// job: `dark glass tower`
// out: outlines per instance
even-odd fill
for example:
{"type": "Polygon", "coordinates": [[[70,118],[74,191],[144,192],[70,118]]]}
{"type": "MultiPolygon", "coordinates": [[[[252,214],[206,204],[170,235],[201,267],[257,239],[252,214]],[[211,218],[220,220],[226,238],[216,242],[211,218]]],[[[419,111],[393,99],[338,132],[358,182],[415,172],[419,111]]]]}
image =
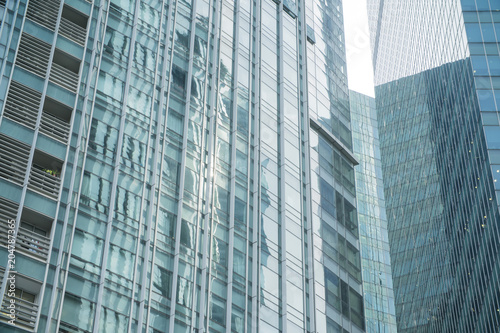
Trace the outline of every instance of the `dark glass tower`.
{"type": "Polygon", "coordinates": [[[375,71],[377,106],[380,125],[381,150],[392,262],[398,332],[497,332],[500,327],[500,268],[498,264],[500,241],[499,195],[497,181],[499,177],[500,132],[497,103],[500,60],[497,39],[500,3],[493,1],[427,1],[411,2],[384,0],[369,2],[375,71]]]}
{"type": "Polygon", "coordinates": [[[365,328],[357,220],[353,157],[345,60],[341,0],[228,0],[7,0],[0,3],[0,225],[4,236],[0,237],[2,308],[0,312],[0,332],[260,332],[363,332],[365,328]],[[9,245],[15,246],[15,264],[9,265],[9,245]],[[11,245],[7,236],[10,229],[15,238],[11,245]],[[16,306],[14,314],[7,307],[12,301],[16,306]]]}

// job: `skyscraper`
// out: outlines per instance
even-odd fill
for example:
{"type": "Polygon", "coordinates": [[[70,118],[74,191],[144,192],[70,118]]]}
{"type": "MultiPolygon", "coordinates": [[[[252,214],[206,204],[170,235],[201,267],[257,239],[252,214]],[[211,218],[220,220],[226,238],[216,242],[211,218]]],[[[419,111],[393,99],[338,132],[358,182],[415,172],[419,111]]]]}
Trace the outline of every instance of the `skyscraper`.
{"type": "Polygon", "coordinates": [[[366,325],[366,332],[396,332],[396,321],[391,267],[385,204],[383,191],[384,187],[380,157],[378,126],[375,99],[363,94],[351,90],[349,94],[351,111],[353,140],[353,151],[360,164],[355,167],[356,177],[356,186],[358,217],[360,234],[361,256],[366,325]]]}
{"type": "Polygon", "coordinates": [[[500,326],[500,290],[498,261],[500,244],[499,194],[497,190],[500,130],[498,119],[498,80],[500,60],[497,42],[500,4],[495,1],[430,1],[408,2],[387,0],[381,1],[372,0],[369,4],[375,71],[377,109],[380,125],[380,140],[395,296],[398,332],[497,332],[500,326]]]}
{"type": "Polygon", "coordinates": [[[352,151],[341,1],[201,0],[156,1],[152,0],[12,0],[0,2],[0,206],[2,283],[1,331],[86,332],[364,332],[364,317],[354,179],[355,158],[352,151]],[[14,312],[7,306],[16,303],[14,312]]]}

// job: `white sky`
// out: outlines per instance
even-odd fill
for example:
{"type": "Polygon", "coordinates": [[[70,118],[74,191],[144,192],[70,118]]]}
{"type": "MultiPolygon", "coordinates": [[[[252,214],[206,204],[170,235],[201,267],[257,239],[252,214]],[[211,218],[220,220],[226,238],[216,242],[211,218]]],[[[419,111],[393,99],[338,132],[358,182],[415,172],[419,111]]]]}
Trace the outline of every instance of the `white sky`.
{"type": "Polygon", "coordinates": [[[373,69],[372,65],[367,13],[366,4],[366,0],[344,0],[343,2],[345,33],[347,61],[347,69],[349,89],[362,93],[369,96],[374,97],[373,76],[373,69]]]}

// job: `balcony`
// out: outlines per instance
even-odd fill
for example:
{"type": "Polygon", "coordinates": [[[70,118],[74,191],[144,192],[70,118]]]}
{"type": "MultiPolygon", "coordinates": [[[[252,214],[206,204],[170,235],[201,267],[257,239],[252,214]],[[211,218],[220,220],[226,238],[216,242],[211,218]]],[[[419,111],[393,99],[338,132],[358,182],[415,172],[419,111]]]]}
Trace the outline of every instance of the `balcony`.
{"type": "Polygon", "coordinates": [[[58,198],[61,183],[60,174],[62,166],[62,162],[47,154],[40,151],[35,151],[33,162],[28,184],[28,188],[34,191],[54,199],[58,198]]]}
{"type": "Polygon", "coordinates": [[[50,45],[26,33],[23,33],[21,39],[17,56],[16,61],[16,65],[22,68],[40,76],[45,77],[50,55],[51,48],[50,45]]]}
{"type": "Polygon", "coordinates": [[[59,33],[64,36],[77,43],[83,46],[85,44],[86,36],[86,30],[88,18],[83,14],[78,11],[67,5],[64,5],[59,29],[59,33]]]}
{"type": "Polygon", "coordinates": [[[60,0],[30,0],[29,3],[26,15],[26,17],[37,23],[48,28],[53,31],[55,30],[59,8],[60,0]]]}
{"type": "Polygon", "coordinates": [[[7,310],[12,300],[13,300],[16,307],[15,321],[15,325],[28,330],[34,330],[36,323],[36,317],[38,313],[38,305],[29,301],[27,301],[17,297],[9,297],[5,295],[3,300],[3,304],[2,309],[0,312],[0,320],[8,322],[11,319],[7,310]]]}
{"type": "Polygon", "coordinates": [[[41,119],[40,132],[61,142],[66,144],[68,140],[70,128],[70,122],[72,111],[69,107],[47,97],[45,100],[41,119]]]}
{"type": "Polygon", "coordinates": [[[35,191],[46,195],[54,199],[57,199],[60,185],[60,181],[57,175],[52,174],[46,169],[37,165],[33,165],[33,166],[29,181],[29,188],[35,191]]]}
{"type": "Polygon", "coordinates": [[[15,295],[8,296],[8,289],[6,289],[3,299],[2,306],[0,313],[0,321],[7,322],[11,319],[9,315],[8,307],[11,303],[12,299],[16,307],[15,322],[16,327],[32,331],[35,329],[39,308],[39,304],[37,304],[37,299],[40,292],[41,285],[40,282],[33,280],[19,274],[16,274],[16,284],[15,295]]]}
{"type": "MultiPolygon", "coordinates": [[[[35,232],[30,230],[20,227],[16,236],[16,252],[25,254],[32,257],[45,262],[48,256],[50,244],[50,239],[35,232]]],[[[2,233],[0,236],[0,245],[7,247],[8,243],[8,231],[9,229],[6,222],[0,221],[0,232],[2,233]]]]}
{"type": "Polygon", "coordinates": [[[64,36],[83,46],[85,43],[86,35],[86,31],[83,29],[78,25],[63,17],[62,16],[60,26],[59,33],[64,36]]]}
{"type": "Polygon", "coordinates": [[[45,134],[61,142],[66,143],[68,138],[69,132],[69,124],[63,121],[57,117],[49,113],[44,112],[42,115],[40,131],[45,134]]]}
{"type": "Polygon", "coordinates": [[[6,105],[4,111],[4,116],[10,119],[33,129],[35,128],[39,108],[41,100],[41,93],[35,90],[29,88],[17,82],[12,81],[9,90],[6,101],[6,105]]]}
{"type": "Polygon", "coordinates": [[[0,178],[3,178],[19,185],[24,184],[24,177],[27,167],[30,150],[29,146],[7,136],[0,134],[0,178]]]}
{"type": "MultiPolygon", "coordinates": [[[[16,236],[16,252],[32,257],[44,262],[47,260],[50,247],[50,233],[53,219],[24,207],[21,217],[21,223],[16,236]]],[[[18,204],[0,197],[0,245],[8,248],[8,220],[16,220],[17,214],[18,204]]]]}
{"type": "Polygon", "coordinates": [[[52,226],[53,218],[46,216],[27,208],[24,208],[21,217],[21,223],[18,231],[16,245],[16,251],[35,258],[46,263],[50,249],[50,238],[49,238],[52,226]]]}
{"type": "Polygon", "coordinates": [[[54,83],[75,93],[77,89],[79,76],[78,75],[80,63],[76,58],[74,58],[66,53],[56,49],[53,60],[51,72],[49,80],[54,83]]]}
{"type": "Polygon", "coordinates": [[[62,66],[55,63],[53,63],[51,72],[50,81],[59,85],[62,87],[67,89],[73,92],[76,92],[77,85],[78,81],[78,76],[69,70],[62,66]]]}
{"type": "Polygon", "coordinates": [[[5,295],[3,300],[3,304],[2,311],[0,312],[3,322],[7,317],[7,322],[10,318],[6,309],[10,304],[13,299],[16,306],[16,312],[15,325],[30,330],[34,330],[36,323],[36,319],[38,312],[39,306],[33,302],[27,301],[17,297],[9,297],[5,295]]]}
{"type": "Polygon", "coordinates": [[[50,246],[50,240],[48,237],[44,236],[37,232],[24,228],[22,223],[19,228],[17,236],[16,250],[19,252],[23,252],[40,260],[45,261],[47,260],[50,246]]]}

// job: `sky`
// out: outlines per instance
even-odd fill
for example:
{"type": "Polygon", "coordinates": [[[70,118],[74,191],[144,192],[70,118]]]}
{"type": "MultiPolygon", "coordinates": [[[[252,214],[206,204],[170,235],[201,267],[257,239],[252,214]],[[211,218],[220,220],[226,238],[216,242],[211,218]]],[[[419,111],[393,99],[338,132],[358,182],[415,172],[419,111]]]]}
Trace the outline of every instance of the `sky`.
{"type": "Polygon", "coordinates": [[[368,24],[368,20],[366,6],[366,0],[344,0],[343,2],[345,33],[347,61],[347,69],[349,89],[362,93],[369,96],[374,97],[373,78],[373,69],[372,65],[368,24]]]}

